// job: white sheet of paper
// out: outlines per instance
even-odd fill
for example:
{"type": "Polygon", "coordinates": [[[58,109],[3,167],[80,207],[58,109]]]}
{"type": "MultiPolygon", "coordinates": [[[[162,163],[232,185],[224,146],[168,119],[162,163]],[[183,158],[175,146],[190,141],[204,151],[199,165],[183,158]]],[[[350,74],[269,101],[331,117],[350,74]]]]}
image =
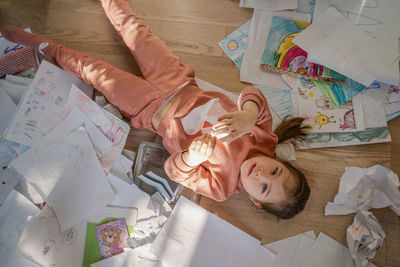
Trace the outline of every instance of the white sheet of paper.
{"type": "Polygon", "coordinates": [[[302,267],[322,267],[320,266],[329,267],[353,267],[353,262],[352,258],[348,249],[322,232],[321,231],[316,240],[306,256],[302,267]]]}
{"type": "Polygon", "coordinates": [[[348,246],[351,254],[356,263],[357,267],[362,267],[370,265],[367,259],[372,259],[375,255],[377,251],[382,245],[383,241],[386,236],[379,222],[375,216],[370,212],[362,211],[358,211],[354,218],[353,224],[348,227],[346,233],[346,237],[348,246]]]}
{"type": "Polygon", "coordinates": [[[28,78],[20,76],[7,74],[5,78],[5,80],[11,83],[13,83],[15,84],[29,86],[33,80],[32,78],[28,78]]]}
{"type": "Polygon", "coordinates": [[[114,190],[115,194],[115,199],[110,205],[120,206],[125,207],[136,207],[139,213],[138,216],[141,219],[147,207],[150,199],[149,195],[141,190],[134,184],[129,184],[117,177],[111,174],[108,174],[108,179],[112,186],[114,190]]]}
{"type": "Polygon", "coordinates": [[[112,142],[112,147],[106,151],[100,158],[100,162],[105,169],[109,169],[118,158],[126,142],[126,140],[130,130],[130,126],[126,123],[102,108],[86,95],[76,86],[72,84],[69,96],[63,109],[47,128],[43,130],[44,133],[48,133],[68,116],[75,107],[78,107],[82,113],[86,115],[93,124],[102,131],[105,136],[112,142]]]}
{"type": "Polygon", "coordinates": [[[133,160],[132,160],[125,156],[121,154],[118,158],[118,159],[112,166],[110,170],[110,173],[126,181],[127,182],[132,181],[133,176],[132,171],[133,161],[135,160],[136,152],[131,152],[135,154],[133,156],[133,160]]]}
{"type": "Polygon", "coordinates": [[[252,23],[250,28],[249,39],[243,59],[240,72],[240,80],[242,81],[256,84],[269,86],[278,89],[289,89],[286,83],[281,79],[281,74],[260,70],[259,66],[260,64],[267,40],[271,22],[273,16],[278,16],[308,22],[310,22],[310,15],[306,14],[286,11],[278,12],[274,12],[255,9],[253,15],[252,23]]]}
{"type": "MultiPolygon", "coordinates": [[[[266,266],[270,267],[291,266],[294,262],[294,260],[297,255],[297,251],[306,251],[311,248],[312,245],[316,238],[313,230],[305,233],[300,234],[264,245],[265,248],[275,254],[275,257],[266,258],[260,257],[261,258],[255,257],[254,261],[246,266],[261,267],[266,266]],[[311,240],[311,244],[303,242],[300,245],[300,241],[304,238],[307,240],[311,240]]],[[[258,253],[262,253],[259,250],[258,253]]]]}
{"type": "Polygon", "coordinates": [[[109,205],[98,209],[94,215],[90,216],[87,220],[89,222],[99,223],[108,218],[125,218],[126,224],[129,226],[135,226],[137,222],[138,218],[138,209],[136,208],[113,206],[109,205]]]}
{"type": "Polygon", "coordinates": [[[59,179],[50,193],[47,198],[47,203],[53,207],[59,221],[61,230],[63,231],[96,213],[98,209],[109,204],[115,199],[114,193],[102,168],[86,131],[78,129],[62,140],[67,144],[70,144],[68,148],[68,164],[63,170],[59,179]]]}
{"type": "Polygon", "coordinates": [[[17,251],[17,245],[28,220],[28,217],[36,215],[41,211],[23,196],[13,189],[4,203],[0,207],[0,257],[2,266],[25,267],[35,267],[39,266],[22,257],[17,251]]]}
{"type": "Polygon", "coordinates": [[[398,26],[400,23],[400,19],[398,15],[398,10],[400,10],[400,2],[396,0],[337,0],[333,1],[329,0],[317,0],[315,4],[314,17],[318,17],[330,6],[337,8],[341,13],[345,17],[360,29],[366,32],[378,40],[393,48],[396,52],[398,48],[398,40],[400,36],[400,30],[398,26]]]}
{"type": "Polygon", "coordinates": [[[82,266],[83,255],[86,235],[86,223],[82,222],[62,232],[57,219],[51,207],[45,206],[45,209],[49,209],[52,211],[47,211],[43,210],[40,214],[31,218],[26,225],[18,245],[19,252],[27,258],[40,265],[47,266],[61,267],[63,266],[78,267],[82,266]]]}
{"type": "Polygon", "coordinates": [[[62,70],[56,66],[44,60],[43,60],[31,84],[22,101],[23,101],[14,120],[7,134],[6,138],[17,143],[23,144],[28,146],[32,146],[44,136],[41,130],[47,127],[61,110],[65,103],[68,96],[72,84],[78,84],[83,81],[62,70]]]}
{"type": "Polygon", "coordinates": [[[93,267],[134,267],[138,266],[143,267],[163,267],[163,263],[159,260],[156,259],[150,255],[144,255],[136,250],[137,249],[132,249],[120,254],[111,257],[95,263],[90,265],[93,267]]]}
{"type": "Polygon", "coordinates": [[[308,252],[311,248],[314,243],[316,238],[315,235],[312,237],[307,236],[303,235],[304,236],[301,236],[296,252],[291,265],[290,267],[301,267],[303,264],[306,258],[306,256],[308,252]]]}
{"type": "Polygon", "coordinates": [[[7,197],[17,184],[20,180],[20,175],[16,172],[9,168],[7,168],[3,170],[0,170],[0,207],[3,203],[7,198],[7,197]]]}
{"type": "Polygon", "coordinates": [[[27,189],[27,194],[35,203],[39,203],[43,202],[58,180],[64,168],[68,163],[66,160],[69,152],[67,143],[67,149],[60,149],[63,138],[80,127],[84,126],[94,146],[96,153],[99,157],[112,146],[111,142],[102,134],[98,128],[93,125],[79,109],[74,108],[67,118],[55,128],[48,135],[43,138],[29,150],[9,164],[25,178],[25,182],[30,185],[27,189]]]}
{"type": "Polygon", "coordinates": [[[28,87],[29,86],[16,84],[5,80],[0,80],[0,90],[4,92],[11,98],[15,105],[19,105],[18,104],[28,88],[28,87]]]}
{"type": "Polygon", "coordinates": [[[16,109],[16,105],[12,100],[7,93],[0,89],[0,137],[7,126],[13,114],[16,109]]]}
{"type": "Polygon", "coordinates": [[[267,258],[271,257],[267,253],[261,254],[257,254],[258,250],[263,249],[258,240],[225,221],[207,211],[185,198],[181,196],[178,201],[166,223],[158,234],[156,239],[151,247],[150,252],[167,264],[175,267],[184,266],[190,266],[194,267],[199,266],[217,267],[224,266],[246,266],[253,261],[256,256],[267,258]]]}
{"type": "Polygon", "coordinates": [[[362,103],[362,107],[364,120],[364,128],[384,127],[387,126],[386,115],[383,102],[387,95],[387,91],[383,90],[373,89],[367,89],[369,90],[364,90],[360,93],[353,97],[353,103],[358,99],[359,102],[362,103]]]}
{"type": "Polygon", "coordinates": [[[328,202],[325,208],[325,215],[342,215],[356,212],[359,210],[363,210],[367,211],[371,208],[381,208],[389,206],[393,211],[400,215],[400,191],[398,190],[399,182],[398,176],[389,169],[380,165],[375,165],[369,168],[347,167],[344,173],[340,179],[339,189],[338,193],[335,197],[334,202],[328,202]]]}
{"type": "Polygon", "coordinates": [[[244,7],[257,9],[268,10],[282,10],[293,9],[297,9],[298,5],[298,0],[240,0],[240,7],[244,7]]]}
{"type": "Polygon", "coordinates": [[[314,58],[323,65],[332,69],[366,86],[371,85],[373,81],[377,80],[391,84],[398,85],[399,81],[398,53],[392,50],[352,24],[347,20],[334,8],[328,8],[323,14],[313,20],[313,23],[293,39],[294,43],[304,50],[309,53],[310,57],[314,58]]]}

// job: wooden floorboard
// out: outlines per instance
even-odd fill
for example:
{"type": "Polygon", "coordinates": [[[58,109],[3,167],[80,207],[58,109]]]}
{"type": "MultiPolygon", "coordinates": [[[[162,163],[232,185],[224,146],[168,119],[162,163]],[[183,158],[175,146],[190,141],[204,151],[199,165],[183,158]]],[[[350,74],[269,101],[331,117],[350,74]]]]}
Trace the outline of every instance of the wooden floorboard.
{"type": "MultiPolygon", "coordinates": [[[[354,215],[340,216],[324,216],[324,207],[328,201],[332,201],[337,191],[340,177],[347,166],[369,167],[375,164],[382,164],[400,173],[400,117],[388,123],[393,140],[391,143],[335,148],[317,149],[297,152],[295,165],[304,170],[310,182],[312,194],[304,212],[290,220],[278,220],[273,216],[257,210],[251,203],[245,193],[234,195],[227,201],[219,203],[204,197],[200,198],[200,205],[266,243],[274,241],[309,230],[322,231],[346,246],[345,234],[346,228],[352,223],[354,215]]],[[[249,9],[239,8],[239,0],[172,0],[168,1],[158,0],[129,0],[132,9],[166,44],[185,63],[193,67],[198,77],[234,93],[238,94],[247,84],[239,81],[239,71],[218,45],[219,41],[250,19],[253,12],[249,9]]],[[[39,33],[51,38],[56,42],[86,53],[94,57],[105,61],[126,71],[139,75],[140,72],[129,51],[106,17],[98,0],[1,0],[0,5],[0,25],[9,24],[24,27],[30,27],[34,33],[39,33]]],[[[388,208],[373,211],[387,234],[383,247],[378,251],[374,261],[378,266],[400,266],[400,218],[388,208]]],[[[136,151],[141,140],[151,141],[158,140],[155,134],[143,129],[131,129],[126,148],[136,151]]],[[[185,195],[190,196],[190,192],[186,190],[185,195]]]]}

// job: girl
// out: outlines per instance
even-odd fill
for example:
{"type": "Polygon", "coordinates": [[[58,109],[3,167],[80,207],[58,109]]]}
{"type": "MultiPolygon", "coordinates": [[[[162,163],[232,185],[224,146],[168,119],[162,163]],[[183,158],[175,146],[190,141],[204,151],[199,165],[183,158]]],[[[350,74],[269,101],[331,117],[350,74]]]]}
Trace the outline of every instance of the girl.
{"type": "Polygon", "coordinates": [[[17,27],[5,26],[0,28],[1,35],[10,41],[32,47],[67,71],[81,78],[98,90],[128,118],[132,126],[138,128],[147,128],[163,137],[163,144],[171,155],[165,164],[165,169],[169,177],[198,193],[222,202],[235,192],[247,191],[250,199],[258,208],[262,208],[282,218],[291,218],[303,209],[310,193],[308,185],[304,175],[288,163],[273,159],[275,149],[278,142],[283,142],[304,134],[301,117],[285,120],[273,133],[271,114],[266,100],[263,95],[257,88],[250,86],[245,88],[240,95],[237,106],[223,93],[206,91],[197,87],[194,77],[194,72],[189,66],[185,65],[150,31],[148,27],[133,14],[126,0],[101,0],[102,4],[107,16],[132,53],[143,75],[142,78],[118,69],[102,61],[96,60],[86,55],[56,44],[50,39],[37,35],[30,34],[17,27]],[[196,127],[197,131],[187,134],[188,123],[184,120],[188,115],[196,117],[201,115],[210,106],[215,106],[227,113],[218,118],[218,122],[212,128],[212,134],[202,134],[202,130],[211,128],[206,122],[196,127]]]}

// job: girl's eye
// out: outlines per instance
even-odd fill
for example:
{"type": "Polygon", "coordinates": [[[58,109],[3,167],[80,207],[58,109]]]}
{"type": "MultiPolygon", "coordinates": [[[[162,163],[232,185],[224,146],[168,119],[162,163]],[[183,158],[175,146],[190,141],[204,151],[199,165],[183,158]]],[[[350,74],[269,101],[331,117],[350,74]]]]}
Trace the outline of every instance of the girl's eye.
{"type": "Polygon", "coordinates": [[[272,175],[274,175],[278,172],[278,168],[276,168],[272,171],[272,175]]]}
{"type": "Polygon", "coordinates": [[[267,187],[266,183],[263,187],[262,192],[260,193],[264,193],[266,191],[267,187]]]}

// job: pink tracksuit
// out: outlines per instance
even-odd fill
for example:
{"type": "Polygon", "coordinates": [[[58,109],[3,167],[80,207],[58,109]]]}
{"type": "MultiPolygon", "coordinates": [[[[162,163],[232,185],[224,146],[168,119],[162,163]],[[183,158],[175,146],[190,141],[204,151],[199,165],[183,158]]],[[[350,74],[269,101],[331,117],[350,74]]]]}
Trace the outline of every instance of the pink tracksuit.
{"type": "Polygon", "coordinates": [[[267,102],[262,94],[257,88],[250,86],[245,88],[241,94],[237,104],[233,103],[226,95],[218,92],[205,91],[197,87],[194,78],[194,71],[189,66],[185,65],[152,33],[148,27],[133,14],[126,0],[101,0],[102,4],[107,16],[132,53],[142,73],[143,78],[130,74],[108,64],[84,54],[54,43],[50,39],[37,35],[32,35],[18,28],[10,26],[5,26],[0,29],[2,35],[10,41],[23,44],[38,49],[43,47],[42,43],[49,43],[42,51],[47,58],[51,59],[63,69],[81,78],[101,92],[111,103],[119,108],[122,114],[129,118],[132,126],[138,128],[147,128],[162,136],[164,145],[171,155],[164,166],[169,177],[198,193],[220,201],[224,200],[234,193],[243,191],[239,175],[242,162],[252,156],[262,154],[272,158],[279,138],[272,132],[272,120],[267,102]],[[247,134],[228,144],[217,141],[215,151],[209,160],[196,167],[191,167],[185,164],[182,159],[182,153],[186,151],[193,139],[202,134],[187,135],[184,130],[180,119],[186,116],[193,109],[205,104],[213,98],[218,98],[223,108],[229,112],[240,110],[245,102],[249,100],[256,102],[260,110],[258,120],[252,130],[252,135],[247,134]],[[189,85],[191,90],[185,90],[175,102],[170,106],[161,121],[157,130],[152,123],[153,116],[162,103],[170,96],[189,85]]]}

